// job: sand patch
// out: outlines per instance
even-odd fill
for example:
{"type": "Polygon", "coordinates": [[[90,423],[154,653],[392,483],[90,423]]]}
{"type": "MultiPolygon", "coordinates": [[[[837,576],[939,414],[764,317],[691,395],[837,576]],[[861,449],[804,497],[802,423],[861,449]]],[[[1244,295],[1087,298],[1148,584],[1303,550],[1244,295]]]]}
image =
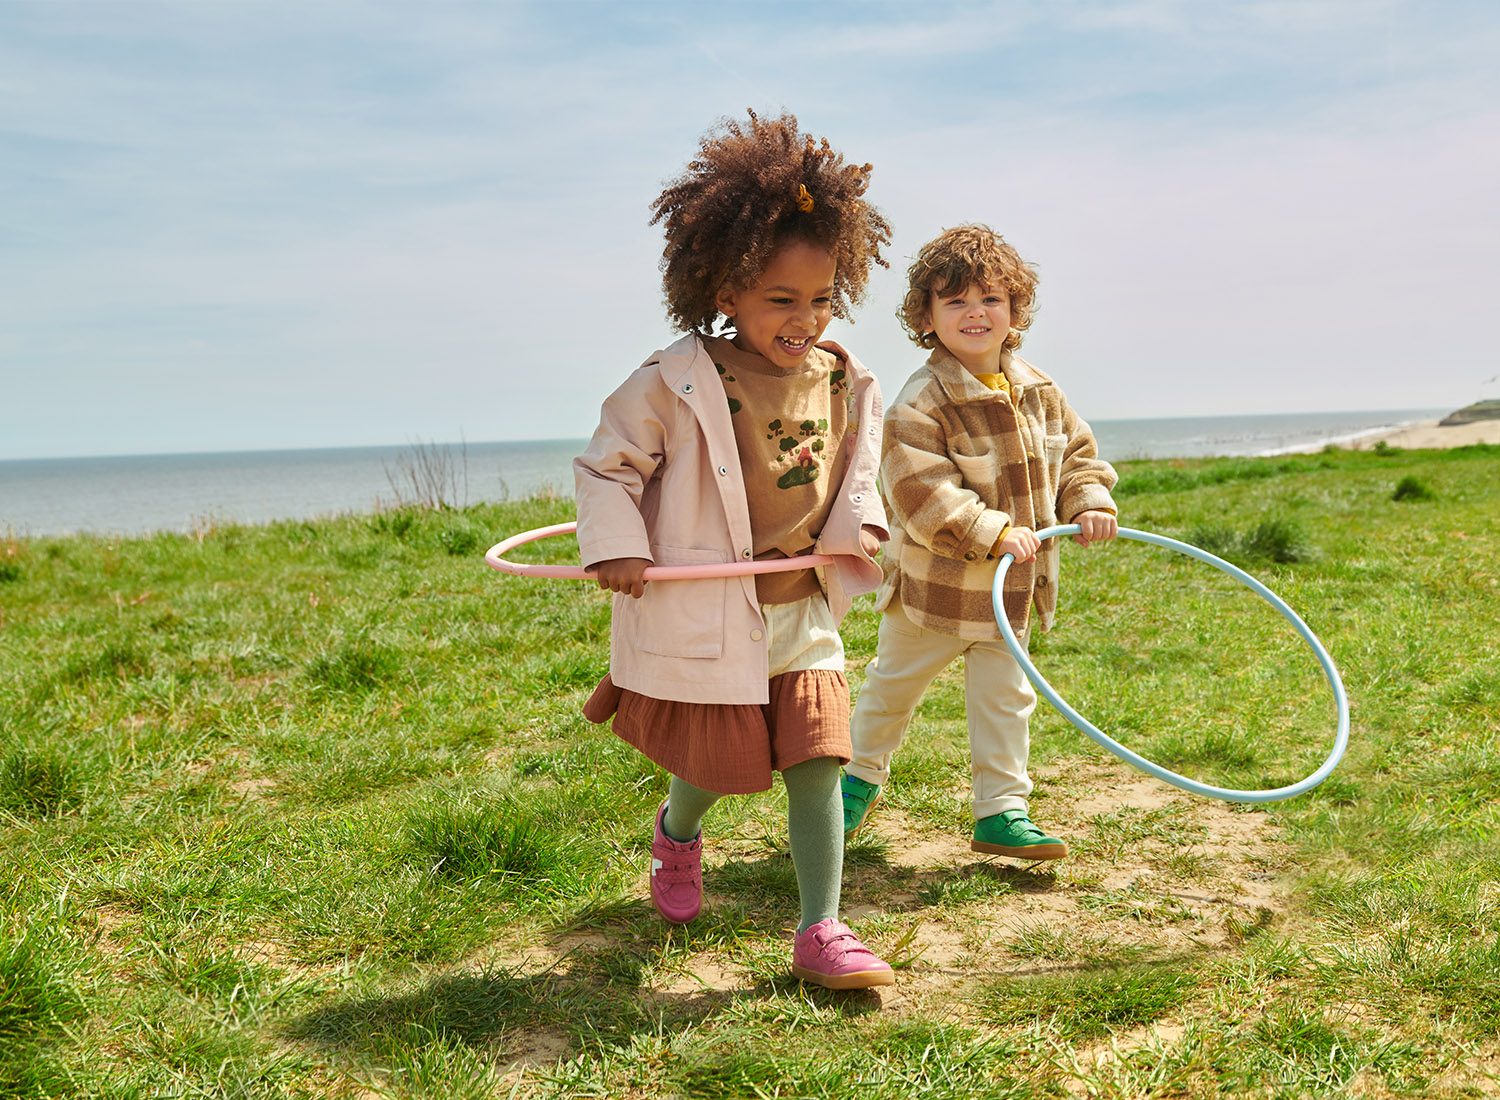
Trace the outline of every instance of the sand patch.
{"type": "Polygon", "coordinates": [[[883,950],[904,922],[892,918],[917,916],[921,923],[911,948],[917,956],[901,974],[886,1009],[980,1017],[969,1007],[973,994],[988,984],[1124,959],[1193,957],[1237,943],[1246,933],[1272,926],[1287,907],[1278,872],[1290,858],[1269,815],[1190,795],[1108,760],[1070,760],[1039,775],[1039,787],[1051,793],[1033,814],[1070,843],[1070,855],[1062,860],[1033,863],[972,853],[965,821],[939,830],[884,803],[868,828],[885,844],[881,863],[860,862],[846,874],[847,909],[853,921],[883,928],[874,945],[883,950]]]}
{"type": "Polygon", "coordinates": [[[706,991],[727,992],[746,986],[747,978],[744,972],[711,955],[693,957],[688,965],[675,969],[655,985],[658,992],[666,994],[693,994],[706,991]]]}
{"type": "Polygon", "coordinates": [[[232,793],[247,800],[253,801],[264,800],[275,787],[275,780],[268,777],[260,777],[246,776],[231,781],[228,786],[232,793]]]}
{"type": "Polygon", "coordinates": [[[506,1062],[500,1067],[504,1083],[513,1086],[525,1077],[527,1071],[535,1068],[553,1066],[568,1055],[571,1049],[571,1040],[567,1033],[559,1029],[542,1027],[509,1034],[506,1046],[506,1062]]]}
{"type": "Polygon", "coordinates": [[[310,965],[297,959],[285,944],[269,940],[245,940],[224,945],[238,957],[254,964],[272,967],[293,979],[315,979],[339,972],[344,967],[344,963],[328,963],[321,965],[310,965]]]}
{"type": "Polygon", "coordinates": [[[141,942],[138,913],[124,905],[109,902],[96,908],[91,913],[95,923],[88,941],[109,962],[113,976],[121,982],[135,981],[137,975],[133,961],[141,942]]]}

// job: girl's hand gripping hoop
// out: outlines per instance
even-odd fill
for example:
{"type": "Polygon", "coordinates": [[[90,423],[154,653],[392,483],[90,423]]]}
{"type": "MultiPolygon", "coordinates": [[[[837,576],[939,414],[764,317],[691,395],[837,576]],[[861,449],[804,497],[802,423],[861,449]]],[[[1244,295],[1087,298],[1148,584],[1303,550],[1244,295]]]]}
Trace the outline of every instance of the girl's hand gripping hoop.
{"type": "MultiPolygon", "coordinates": [[[[1234,790],[1201,783],[1171,771],[1144,758],[1110,738],[1070,706],[1042,676],[1018,640],[1003,609],[1003,582],[1014,558],[1008,553],[1000,559],[992,587],[992,603],[998,624],[1008,646],[1035,687],[1082,732],[1115,755],[1143,771],[1187,791],[1232,802],[1261,803],[1285,799],[1306,792],[1325,780],[1344,755],[1348,738],[1349,716],[1347,697],[1338,672],[1324,647],[1298,615],[1269,589],[1236,566],[1194,546],[1152,533],[1120,527],[1117,536],[1130,540],[1151,543],[1208,563],[1257,593],[1288,620],[1313,650],[1333,691],[1337,707],[1337,731],[1332,751],[1316,771],[1296,784],[1269,790],[1234,790]]],[[[1035,533],[1041,540],[1080,533],[1079,524],[1051,526],[1035,533]]]]}
{"type": "MultiPolygon", "coordinates": [[[[649,566],[642,576],[649,581],[706,579],[788,571],[828,565],[834,561],[831,555],[811,554],[796,557],[758,561],[749,560],[720,563],[677,566],[649,566]]],[[[504,555],[519,546],[548,537],[575,533],[576,521],[534,529],[512,536],[493,546],[485,555],[486,563],[500,572],[521,576],[569,579],[593,579],[593,575],[580,566],[545,565],[516,563],[505,560],[504,555]]]]}

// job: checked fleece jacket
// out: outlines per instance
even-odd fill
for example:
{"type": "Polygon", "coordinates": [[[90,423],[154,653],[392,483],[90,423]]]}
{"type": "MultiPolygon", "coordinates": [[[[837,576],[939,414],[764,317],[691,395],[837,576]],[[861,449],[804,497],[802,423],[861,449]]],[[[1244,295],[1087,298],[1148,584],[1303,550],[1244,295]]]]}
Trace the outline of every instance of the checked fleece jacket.
{"type": "MultiPolygon", "coordinates": [[[[894,532],[885,552],[878,608],[897,598],[912,622],[931,630],[968,639],[1000,638],[991,603],[991,587],[997,563],[991,552],[1008,525],[1039,528],[1070,521],[1084,510],[1116,511],[1109,491],[1118,481],[1114,469],[1099,457],[1095,437],[1050,377],[1022,359],[1004,353],[1001,366],[1012,393],[990,390],[941,346],[907,381],[885,415],[880,482],[894,532]]],[[[1012,565],[1005,578],[1004,608],[1018,636],[1026,629],[1034,605],[1042,631],[1051,629],[1057,602],[1059,539],[1048,539],[1030,563],[1012,565]]]]}

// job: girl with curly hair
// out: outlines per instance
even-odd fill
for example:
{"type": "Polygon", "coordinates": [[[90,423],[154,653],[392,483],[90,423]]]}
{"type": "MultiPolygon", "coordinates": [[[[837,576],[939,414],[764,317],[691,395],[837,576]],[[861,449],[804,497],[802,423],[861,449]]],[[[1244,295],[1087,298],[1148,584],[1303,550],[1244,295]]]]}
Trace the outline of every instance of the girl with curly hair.
{"type": "Polygon", "coordinates": [[[779,770],[787,788],[790,843],[802,903],[792,965],[797,977],[834,989],[890,984],[894,973],[837,918],[843,864],[839,767],[850,759],[849,698],[838,626],[854,595],[877,588],[881,572],[872,557],[888,534],[876,484],[882,407],[877,382],[844,347],[820,339],[833,316],[847,317],[890,238],[889,225],[864,197],[871,167],[850,165],[826,142],[801,133],[794,115],[765,120],[750,111],[748,121],[727,120],[703,137],[697,155],[654,201],[652,222],[665,226],[663,277],[667,312],[688,334],[650,357],[603,403],[599,428],[574,465],[581,560],[613,596],[610,671],[585,705],[586,716],[611,728],[671,774],[667,800],[657,809],[651,855],[650,897],[664,919],[691,921],[703,903],[701,819],[722,795],[766,790],[779,770]],[[762,561],[811,553],[832,555],[828,568],[647,584],[647,566],[762,561]]]}

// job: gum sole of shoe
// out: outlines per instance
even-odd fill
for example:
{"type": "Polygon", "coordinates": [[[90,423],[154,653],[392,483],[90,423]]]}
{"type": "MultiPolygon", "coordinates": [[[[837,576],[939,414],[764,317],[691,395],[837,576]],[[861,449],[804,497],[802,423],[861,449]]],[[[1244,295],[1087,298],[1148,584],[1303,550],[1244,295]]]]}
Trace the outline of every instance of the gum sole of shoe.
{"type": "Polygon", "coordinates": [[[658,906],[654,906],[660,917],[669,924],[678,925],[685,925],[690,923],[698,917],[701,911],[695,911],[690,915],[680,917],[674,916],[670,916],[658,906]]]}
{"type": "Polygon", "coordinates": [[[833,990],[850,990],[870,988],[895,984],[895,976],[893,971],[887,970],[861,972],[839,975],[825,975],[794,965],[792,969],[793,975],[800,980],[833,990]]]}
{"type": "Polygon", "coordinates": [[[976,840],[971,840],[971,849],[976,852],[1034,861],[1054,860],[1066,857],[1068,850],[1065,844],[1043,844],[1021,847],[1015,847],[992,844],[976,840]]]}
{"type": "Polygon", "coordinates": [[[875,809],[880,802],[883,795],[883,790],[878,790],[867,807],[864,815],[858,825],[852,830],[845,834],[846,842],[853,839],[863,829],[868,825],[875,809]]]}

